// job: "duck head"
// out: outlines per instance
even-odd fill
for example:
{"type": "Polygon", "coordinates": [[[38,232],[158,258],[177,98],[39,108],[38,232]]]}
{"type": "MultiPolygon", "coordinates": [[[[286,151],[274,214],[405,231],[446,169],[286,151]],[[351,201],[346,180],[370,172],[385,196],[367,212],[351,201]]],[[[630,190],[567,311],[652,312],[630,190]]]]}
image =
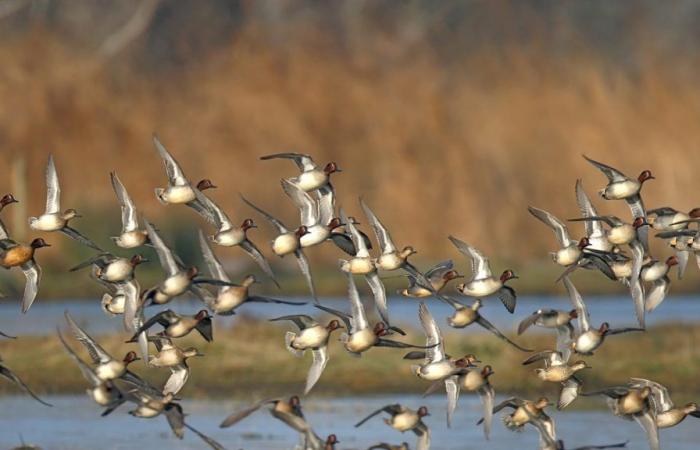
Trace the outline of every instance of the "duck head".
{"type": "Polygon", "coordinates": [[[698,208],[693,208],[693,209],[689,211],[688,216],[692,218],[696,218],[700,217],[700,207],[698,208]]]}
{"type": "Polygon", "coordinates": [[[671,267],[679,264],[679,262],[678,258],[674,255],[667,258],[665,262],[668,267],[671,267]]]}
{"type": "Polygon", "coordinates": [[[135,267],[140,264],[149,261],[144,257],[140,254],[136,254],[132,256],[130,260],[130,264],[134,267],[135,267]]]}
{"type": "Polygon", "coordinates": [[[327,331],[330,332],[334,331],[343,327],[337,319],[334,319],[330,321],[326,327],[327,331]]]}
{"type": "Polygon", "coordinates": [[[403,259],[407,258],[412,255],[417,253],[417,251],[411,246],[408,246],[404,247],[400,254],[400,255],[403,259]]]}
{"type": "Polygon", "coordinates": [[[482,306],[483,305],[481,299],[475,299],[471,306],[471,309],[475,311],[478,311],[482,306]]]}
{"type": "Polygon", "coordinates": [[[501,282],[504,283],[509,280],[519,278],[511,269],[507,269],[501,274],[500,279],[501,282]]]}
{"type": "Polygon", "coordinates": [[[344,225],[339,217],[333,217],[329,222],[327,226],[328,230],[333,230],[340,227],[344,225]]]}
{"type": "Polygon", "coordinates": [[[298,237],[296,238],[300,238],[305,235],[309,233],[307,227],[302,225],[296,229],[295,234],[298,237]]]}
{"type": "Polygon", "coordinates": [[[650,170],[643,170],[638,177],[638,181],[641,183],[645,183],[644,182],[655,178],[652,174],[650,170]]]}
{"type": "Polygon", "coordinates": [[[569,318],[570,320],[579,318],[578,317],[578,313],[577,309],[571,309],[573,310],[569,311],[569,318]]]}
{"type": "Polygon", "coordinates": [[[251,274],[250,274],[245,277],[241,283],[242,286],[247,288],[254,284],[258,283],[258,282],[255,276],[251,274]]]}
{"type": "Polygon", "coordinates": [[[69,208],[63,212],[62,216],[64,220],[70,220],[74,218],[77,218],[82,217],[75,209],[71,208],[69,208]]]}
{"type": "Polygon", "coordinates": [[[481,373],[482,378],[487,378],[495,373],[490,365],[487,365],[482,368],[481,373]]]}
{"type": "Polygon", "coordinates": [[[125,365],[129,365],[131,363],[140,359],[134,351],[130,351],[123,357],[123,362],[125,365]]]}
{"type": "Polygon", "coordinates": [[[443,279],[447,282],[459,278],[463,278],[463,275],[461,275],[455,270],[450,270],[443,275],[443,279]]]}
{"type": "Polygon", "coordinates": [[[645,225],[650,225],[644,217],[638,217],[633,221],[632,226],[636,229],[637,229],[645,225]]]}
{"type": "Polygon", "coordinates": [[[462,357],[463,358],[458,359],[455,363],[458,367],[474,367],[475,364],[480,362],[474,354],[467,354],[462,357]]]}
{"type": "Polygon", "coordinates": [[[200,357],[204,356],[204,354],[200,352],[197,348],[191,347],[190,347],[183,350],[183,354],[185,358],[196,357],[200,357]]]}
{"type": "Polygon", "coordinates": [[[578,360],[572,364],[572,368],[576,370],[589,369],[592,367],[588,365],[586,361],[582,360],[578,360]]]}
{"type": "Polygon", "coordinates": [[[378,337],[386,336],[389,332],[384,322],[379,322],[374,326],[373,330],[374,334],[378,337]]]}
{"type": "Polygon", "coordinates": [[[31,241],[30,246],[34,249],[36,249],[44,247],[50,247],[50,244],[46,243],[43,238],[36,238],[31,241]]]}
{"type": "Polygon", "coordinates": [[[417,414],[420,418],[421,417],[429,416],[430,414],[427,408],[428,407],[422,406],[417,410],[417,414]]]}
{"type": "Polygon", "coordinates": [[[247,218],[241,223],[241,226],[240,226],[243,231],[246,231],[252,228],[257,228],[257,226],[254,222],[253,219],[247,218]]]}
{"type": "Polygon", "coordinates": [[[195,278],[198,274],[198,268],[195,266],[191,266],[187,271],[187,277],[191,280],[195,278]]]}
{"type": "Polygon", "coordinates": [[[294,395],[290,397],[288,404],[293,408],[298,408],[300,405],[300,398],[296,395],[294,395]]]}
{"type": "Polygon", "coordinates": [[[326,442],[326,444],[329,445],[333,445],[340,442],[335,434],[331,434],[327,437],[326,442]]]}
{"type": "Polygon", "coordinates": [[[552,404],[547,397],[540,397],[535,403],[534,405],[536,408],[541,410],[551,405],[553,405],[552,404]]]}
{"type": "Polygon", "coordinates": [[[205,179],[200,180],[197,184],[196,187],[199,191],[203,191],[209,189],[214,189],[218,187],[209,179],[205,179]]]}
{"type": "Polygon", "coordinates": [[[201,321],[205,319],[210,317],[209,312],[206,310],[200,310],[194,317],[197,321],[201,321]]]}
{"type": "Polygon", "coordinates": [[[0,197],[0,211],[6,206],[12,203],[18,203],[18,202],[11,193],[7,193],[9,194],[5,194],[1,199],[0,197]]]}
{"type": "Polygon", "coordinates": [[[326,175],[330,175],[330,174],[338,172],[342,172],[342,171],[335,162],[329,162],[324,168],[323,170],[326,175]]]}
{"type": "Polygon", "coordinates": [[[577,245],[578,248],[581,249],[581,250],[590,245],[590,241],[589,241],[588,237],[584,237],[580,239],[577,245]]]}
{"type": "Polygon", "coordinates": [[[687,404],[686,404],[684,408],[683,408],[685,413],[688,414],[698,411],[698,404],[695,402],[691,402],[687,404]]]}
{"type": "Polygon", "coordinates": [[[609,331],[610,327],[609,323],[607,322],[603,322],[600,326],[598,332],[599,330],[599,334],[603,335],[607,333],[609,331]]]}

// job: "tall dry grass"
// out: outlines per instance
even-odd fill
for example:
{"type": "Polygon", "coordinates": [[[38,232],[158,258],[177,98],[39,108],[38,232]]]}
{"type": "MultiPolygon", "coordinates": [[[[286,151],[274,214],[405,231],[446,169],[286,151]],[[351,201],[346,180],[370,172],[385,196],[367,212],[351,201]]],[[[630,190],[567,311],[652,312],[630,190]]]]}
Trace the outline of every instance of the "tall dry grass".
{"type": "MultiPolygon", "coordinates": [[[[57,156],[65,204],[94,213],[82,222],[104,236],[115,234],[118,225],[104,220],[118,215],[107,172],[116,170],[142,211],[161,225],[172,211],[156,203],[152,189],[165,183],[164,170],[149,140],[156,131],[193,179],[211,177],[220,188],[211,194],[237,221],[254,214],[238,201],[239,191],[291,224],[298,218],[279,188],[278,179],[297,172],[290,162],[259,162],[259,155],[292,150],[310,153],[320,162],[335,160],[346,171],[334,177],[341,205],[358,215],[357,196],[363,196],[391,229],[397,243],[414,243],[424,260],[456,255],[445,236],[455,234],[518,267],[554,248],[554,235],[526,213],[530,203],[568,219],[577,215],[573,192],[575,178],[582,177],[590,195],[603,186],[605,178],[581,158],[582,152],[634,174],[648,168],[658,177],[643,188],[648,207],[668,205],[685,210],[700,204],[696,191],[700,152],[700,85],[689,75],[696,66],[690,61],[669,61],[651,51],[638,58],[634,72],[609,62],[585,47],[557,59],[534,43],[470,51],[463,59],[446,64],[429,46],[416,41],[410,48],[395,49],[390,37],[374,34],[364,48],[378,52],[341,52],[318,30],[297,33],[282,45],[271,45],[267,36],[251,24],[224,46],[181,70],[141,69],[100,60],[91,53],[73,48],[45,30],[12,37],[0,42],[0,147],[5,163],[20,155],[28,160],[29,198],[25,199],[30,213],[41,211],[44,200],[43,168],[49,150],[57,156]]],[[[595,200],[600,210],[627,216],[626,205],[595,200]]],[[[337,253],[323,250],[318,258],[333,261],[337,253]]],[[[270,235],[264,227],[256,234],[262,242],[270,235]]],[[[56,263],[61,254],[45,255],[56,263]]],[[[9,190],[6,180],[0,189],[9,190]]]]}

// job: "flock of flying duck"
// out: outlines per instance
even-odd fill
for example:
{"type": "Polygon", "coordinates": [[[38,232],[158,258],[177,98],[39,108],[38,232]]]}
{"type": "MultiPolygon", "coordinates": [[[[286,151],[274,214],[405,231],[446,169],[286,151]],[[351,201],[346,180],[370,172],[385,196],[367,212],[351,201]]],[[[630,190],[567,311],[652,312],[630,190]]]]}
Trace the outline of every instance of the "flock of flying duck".
{"type": "MultiPolygon", "coordinates": [[[[493,368],[471,354],[455,357],[448,355],[440,328],[423,301],[418,312],[426,342],[414,345],[400,339],[407,334],[391,323],[386,294],[380,274],[398,272],[405,275],[409,283],[399,294],[420,299],[435,297],[455,308],[446,323],[455,329],[477,324],[522,352],[532,353],[507,337],[479,312],[483,302],[495,295],[512,314],[516,307],[516,293],[509,281],[518,278],[510,268],[495,276],[488,258],[476,248],[453,236],[448,237],[458,251],[472,262],[470,280],[456,286],[456,291],[473,300],[468,305],[444,292],[449,282],[462,277],[449,259],[422,273],[407,259],[416,252],[412,246],[397,248],[387,228],[364,200],[359,202],[379,245],[376,258],[370,237],[359,229],[359,222],[337,209],[330,175],[341,170],[332,162],[320,167],[306,154],[286,153],[263,156],[261,160],[288,159],[297,164],[301,174],[281,181],[283,191],[300,211],[300,225],[291,228],[246,198],[241,199],[270,224],[277,234],[270,246],[276,256],[293,255],[309,287],[315,310],[329,319],[300,313],[271,319],[295,326],[283,336],[286,348],[298,358],[308,351],[313,355],[303,395],[308,395],[321,377],[329,359],[328,344],[333,331],[343,330],[340,339],[349,354],[356,357],[376,346],[405,350],[404,359],[416,361],[410,373],[429,383],[426,394],[444,388],[447,394],[447,423],[450,427],[460,391],[479,393],[484,413],[479,422],[488,441],[494,413],[511,408],[502,420],[507,429],[521,431],[528,425],[540,435],[540,450],[564,450],[564,442],[557,438],[554,420],[545,411],[552,403],[545,396],[534,401],[513,397],[494,405],[493,368]],[[329,240],[346,255],[338,264],[348,283],[349,312],[333,309],[318,302],[310,265],[304,251],[329,240]],[[379,320],[372,325],[358,292],[355,278],[364,279],[372,293],[379,320]]],[[[208,274],[183,261],[161,237],[156,227],[138,214],[129,194],[115,173],[109,175],[122,211],[122,231],[112,239],[121,250],[153,246],[165,274],[160,284],[143,290],[135,277],[136,267],[148,260],[140,254],[121,256],[106,251],[68,224],[79,215],[75,209],[61,210],[59,181],[53,156],[49,156],[46,174],[47,200],[45,213],[28,219],[31,230],[62,233],[96,251],[95,256],[69,270],[91,269],[91,276],[105,288],[101,303],[105,313],[122,316],[124,326],[136,348],[120,359],[110,354],[65,312],[69,332],[90,354],[87,362],[73,349],[59,327],[56,332],[71,359],[76,363],[89,386],[88,395],[109,414],[124,403],[135,405],[129,414],[143,419],[165,416],[174,434],[181,439],[188,428],[214,450],[223,446],[189,425],[177,396],[190,376],[187,359],[202,356],[197,348],[179,348],[176,340],[195,331],[208,342],[213,340],[212,315],[233,315],[240,306],[249,302],[305,304],[260,296],[250,291],[258,281],[252,274],[234,283],[209,245],[241,248],[259,267],[267,279],[279,287],[269,263],[246,233],[257,226],[250,217],[237,225],[204,191],[217,188],[208,178],[192,184],[169,151],[154,136],[154,144],[165,166],[168,187],[155,189],[157,199],[165,205],[186,204],[213,226],[214,232],[207,237],[200,229],[198,239],[208,274]],[[167,304],[188,292],[201,300],[206,307],[191,315],[181,315],[167,308],[146,319],[147,306],[167,304]],[[140,359],[150,368],[169,368],[170,375],[163,387],[155,387],[128,369],[130,364],[140,359]]],[[[584,393],[581,372],[589,367],[584,360],[571,360],[574,354],[591,356],[613,334],[645,331],[645,315],[659,306],[669,291],[671,266],[678,265],[677,278],[682,277],[692,252],[700,265],[700,229],[690,226],[700,221],[700,208],[684,213],[669,207],[645,210],[640,193],[645,182],[654,178],[647,169],[633,179],[610,166],[585,158],[607,177],[608,183],[599,193],[605,200],[623,200],[631,207],[631,221],[598,212],[578,179],[575,190],[581,217],[570,220],[585,223],[585,236],[573,240],[565,222],[543,209],[529,207],[530,213],[554,231],[558,242],[551,259],[563,268],[561,279],[574,307],[569,311],[540,309],[519,322],[518,335],[535,326],[557,331],[553,348],[531,354],[522,364],[542,364],[535,372],[541,380],[562,385],[556,409],[565,409],[580,395],[605,397],[613,415],[640,423],[652,450],[659,449],[658,429],[674,427],[688,416],[700,417],[696,403],[675,407],[665,386],[646,379],[631,378],[627,384],[584,393]],[[593,327],[584,301],[569,277],[578,268],[598,271],[629,288],[639,326],[634,328],[613,328],[606,322],[593,327]],[[666,260],[656,260],[649,254],[648,229],[653,228],[676,252],[666,260]]],[[[333,450],[339,441],[335,434],[320,438],[302,412],[300,397],[295,395],[287,399],[266,399],[225,418],[220,426],[229,428],[262,407],[300,434],[299,448],[306,450],[333,450]]],[[[19,267],[27,279],[20,309],[26,314],[37,296],[42,271],[35,258],[37,250],[50,245],[39,237],[27,244],[14,241],[0,220],[0,265],[7,269],[19,267]]],[[[359,420],[357,427],[381,413],[387,425],[398,431],[415,433],[417,450],[430,448],[430,428],[424,420],[429,414],[427,408],[390,404],[359,420]]],[[[7,366],[0,364],[0,373],[46,406],[7,366]]],[[[370,449],[408,450],[408,443],[397,445],[379,443],[370,449]]],[[[10,193],[0,199],[0,210],[17,201],[10,193]]],[[[622,444],[576,447],[580,450],[626,447],[622,444]]]]}

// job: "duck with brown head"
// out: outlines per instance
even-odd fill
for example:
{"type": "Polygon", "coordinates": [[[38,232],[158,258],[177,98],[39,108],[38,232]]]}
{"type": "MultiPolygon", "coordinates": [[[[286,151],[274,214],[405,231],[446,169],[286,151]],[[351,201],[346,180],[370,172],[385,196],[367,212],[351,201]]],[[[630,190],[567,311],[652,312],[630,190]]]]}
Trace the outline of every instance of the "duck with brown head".
{"type": "Polygon", "coordinates": [[[458,239],[452,236],[448,236],[450,240],[459,252],[471,259],[472,272],[471,279],[466,283],[459,284],[456,289],[464,295],[474,297],[479,299],[494,295],[498,296],[510,314],[514,312],[516,304],[516,291],[505,283],[510,280],[518,278],[514,272],[509,269],[502,272],[501,276],[497,278],[493,276],[488,258],[480,251],[465,242],[458,239]]]}
{"type": "Polygon", "coordinates": [[[297,153],[279,153],[260,157],[261,160],[282,159],[289,159],[293,161],[301,171],[300,175],[285,180],[296,185],[305,192],[311,192],[330,185],[330,177],[332,173],[342,172],[335,162],[329,162],[323,167],[318,166],[309,155],[297,153]]]}
{"type": "Polygon", "coordinates": [[[47,199],[45,212],[41,215],[37,217],[30,217],[29,222],[30,228],[37,231],[52,232],[59,231],[65,234],[71,238],[93,249],[102,252],[101,248],[92,241],[73,228],[69,226],[69,221],[74,218],[81,217],[75,209],[71,208],[61,211],[60,200],[60,189],[58,177],[53,157],[50,153],[46,171],[47,199]]]}

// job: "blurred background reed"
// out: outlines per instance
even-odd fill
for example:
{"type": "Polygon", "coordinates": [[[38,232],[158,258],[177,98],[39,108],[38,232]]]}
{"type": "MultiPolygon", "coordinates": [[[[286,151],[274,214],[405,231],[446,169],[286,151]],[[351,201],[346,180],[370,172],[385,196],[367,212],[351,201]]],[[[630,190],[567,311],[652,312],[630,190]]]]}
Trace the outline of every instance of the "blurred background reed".
{"type": "MultiPolygon", "coordinates": [[[[0,4],[0,147],[5,167],[1,190],[14,192],[22,201],[11,227],[14,234],[26,237],[26,217],[43,209],[45,190],[43,173],[48,151],[56,155],[65,206],[75,207],[86,216],[74,225],[104,245],[118,230],[118,209],[107,174],[115,169],[143,213],[159,225],[188,259],[195,258],[194,229],[205,226],[192,214],[157,204],[152,189],[166,182],[162,165],[150,141],[156,131],[193,180],[209,176],[220,188],[211,195],[237,221],[255,214],[237,198],[240,191],[290,224],[299,219],[277,183],[297,170],[288,162],[259,162],[259,155],[292,150],[312,154],[319,162],[334,160],[346,171],[334,177],[341,205],[360,216],[356,198],[362,194],[390,228],[397,242],[416,245],[420,266],[457,255],[445,237],[454,233],[526,275],[519,284],[522,292],[552,291],[553,268],[546,254],[555,247],[554,235],[525,211],[529,203],[549,210],[563,219],[578,216],[573,191],[578,176],[592,197],[605,179],[581,158],[582,152],[634,174],[648,168],[658,177],[644,188],[647,207],[672,206],[685,211],[700,204],[695,192],[700,156],[700,85],[697,80],[700,5],[692,1],[675,1],[672,9],[656,2],[559,1],[289,1],[283,0],[129,1],[7,0],[0,4]]],[[[93,295],[85,277],[65,277],[66,259],[77,260],[90,254],[63,237],[47,236],[54,247],[40,256],[47,269],[43,297],[93,295]]],[[[338,252],[330,248],[310,251],[321,279],[324,263],[333,264],[338,252]]],[[[304,293],[304,286],[290,262],[275,268],[293,275],[285,287],[304,293]]],[[[218,250],[232,267],[249,267],[247,259],[236,250],[218,250]]],[[[626,204],[595,200],[600,210],[628,216],[626,204]]],[[[335,279],[322,283],[321,293],[343,293],[345,284],[335,279]]],[[[688,280],[674,285],[675,292],[698,287],[694,270],[688,280]]],[[[588,289],[599,292],[618,288],[595,277],[588,289]]],[[[270,230],[263,224],[253,237],[262,247],[271,236],[270,230]]]]}

